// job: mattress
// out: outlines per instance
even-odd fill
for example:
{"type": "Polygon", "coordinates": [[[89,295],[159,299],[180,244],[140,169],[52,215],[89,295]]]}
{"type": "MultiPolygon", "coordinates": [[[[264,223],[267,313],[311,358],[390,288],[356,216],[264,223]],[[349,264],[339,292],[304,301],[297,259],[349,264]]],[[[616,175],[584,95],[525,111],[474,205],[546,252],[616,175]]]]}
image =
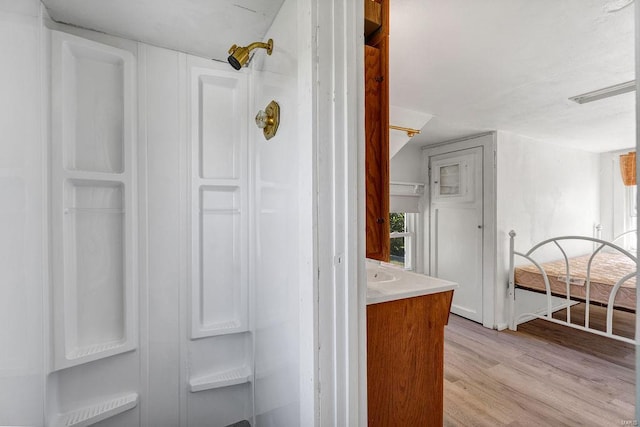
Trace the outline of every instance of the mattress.
{"type": "MultiPolygon", "coordinates": [[[[611,290],[617,281],[627,274],[636,271],[636,263],[624,254],[605,253],[601,252],[596,255],[592,263],[590,278],[590,301],[607,304],[611,290]]],[[[586,275],[588,262],[591,254],[569,259],[570,271],[570,298],[586,300],[586,275]]],[[[514,268],[515,284],[519,287],[546,292],[543,276],[539,269],[534,265],[524,265],[514,268]]],[[[565,259],[541,264],[549,279],[552,294],[566,296],[566,270],[565,259]]],[[[614,303],[615,307],[622,308],[635,311],[636,303],[636,281],[635,276],[623,283],[618,291],[614,303]]]]}

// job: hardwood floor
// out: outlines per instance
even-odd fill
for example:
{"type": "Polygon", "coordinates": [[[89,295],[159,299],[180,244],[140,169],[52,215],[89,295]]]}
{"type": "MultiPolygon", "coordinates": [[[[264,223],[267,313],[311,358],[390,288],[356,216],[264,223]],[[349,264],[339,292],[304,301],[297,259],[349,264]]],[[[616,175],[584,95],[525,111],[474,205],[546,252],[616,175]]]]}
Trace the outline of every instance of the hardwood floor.
{"type": "MultiPolygon", "coordinates": [[[[444,392],[445,426],[619,426],[634,418],[635,386],[635,346],[536,319],[520,326],[517,332],[491,330],[452,314],[445,330],[445,373],[444,392]]],[[[623,328],[632,328],[635,314],[624,312],[618,315],[623,328]]],[[[579,312],[579,308],[572,311],[572,317],[579,312]]],[[[599,316],[597,307],[592,316],[599,316]]]]}

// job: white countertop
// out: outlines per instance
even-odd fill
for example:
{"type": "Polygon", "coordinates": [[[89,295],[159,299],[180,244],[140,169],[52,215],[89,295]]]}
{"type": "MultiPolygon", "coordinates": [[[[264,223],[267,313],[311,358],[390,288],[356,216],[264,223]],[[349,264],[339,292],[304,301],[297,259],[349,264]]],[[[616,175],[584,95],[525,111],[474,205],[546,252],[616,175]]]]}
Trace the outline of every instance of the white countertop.
{"type": "Polygon", "coordinates": [[[448,291],[458,288],[457,283],[408,271],[371,260],[366,260],[367,282],[367,305],[374,304],[448,291]]]}

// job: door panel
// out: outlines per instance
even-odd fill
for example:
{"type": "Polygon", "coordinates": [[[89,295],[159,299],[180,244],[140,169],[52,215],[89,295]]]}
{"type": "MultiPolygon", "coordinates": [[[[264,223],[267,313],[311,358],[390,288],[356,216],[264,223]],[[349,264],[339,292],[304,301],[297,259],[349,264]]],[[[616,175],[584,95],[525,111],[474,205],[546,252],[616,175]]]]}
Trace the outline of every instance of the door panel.
{"type": "Polygon", "coordinates": [[[482,166],[482,146],[469,149],[430,157],[431,182],[430,229],[430,275],[457,282],[461,287],[454,292],[452,312],[478,322],[482,322],[482,285],[483,269],[482,265],[483,253],[482,247],[483,233],[482,166]]]}
{"type": "Polygon", "coordinates": [[[383,261],[389,261],[389,220],[388,149],[388,130],[385,118],[389,113],[383,108],[389,103],[385,103],[386,95],[386,86],[385,68],[383,64],[384,46],[373,47],[365,45],[365,127],[366,143],[365,147],[366,217],[366,257],[383,261]]]}

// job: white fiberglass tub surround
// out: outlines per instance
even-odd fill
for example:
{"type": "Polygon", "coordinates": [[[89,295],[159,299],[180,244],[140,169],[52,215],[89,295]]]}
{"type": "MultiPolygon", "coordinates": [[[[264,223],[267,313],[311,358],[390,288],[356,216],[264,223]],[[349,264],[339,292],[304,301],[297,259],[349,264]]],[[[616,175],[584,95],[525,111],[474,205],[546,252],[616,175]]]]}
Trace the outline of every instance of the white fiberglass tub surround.
{"type": "Polygon", "coordinates": [[[253,425],[300,426],[300,290],[311,282],[310,275],[278,267],[283,253],[292,265],[308,267],[311,249],[297,232],[274,232],[289,227],[297,231],[305,217],[290,208],[300,200],[300,160],[292,168],[288,159],[301,157],[297,121],[297,81],[296,48],[282,34],[297,31],[297,3],[287,0],[269,33],[281,43],[263,66],[236,71],[224,63],[85,31],[70,34],[64,24],[42,29],[51,49],[51,158],[47,164],[51,171],[51,351],[51,368],[37,385],[44,389],[26,405],[7,414],[4,393],[11,384],[3,380],[0,365],[0,425],[82,426],[100,423],[114,427],[147,426],[226,426],[246,419],[253,425]],[[280,103],[283,113],[278,135],[268,145],[250,117],[274,99],[280,103]],[[25,414],[38,410],[42,400],[47,403],[38,417],[25,418],[25,414]],[[287,59],[285,71],[274,67],[287,59]]]}
{"type": "Polygon", "coordinates": [[[452,282],[408,271],[386,264],[371,260],[367,260],[366,264],[367,280],[367,304],[373,304],[443,292],[456,289],[459,284],[452,282]]]}

